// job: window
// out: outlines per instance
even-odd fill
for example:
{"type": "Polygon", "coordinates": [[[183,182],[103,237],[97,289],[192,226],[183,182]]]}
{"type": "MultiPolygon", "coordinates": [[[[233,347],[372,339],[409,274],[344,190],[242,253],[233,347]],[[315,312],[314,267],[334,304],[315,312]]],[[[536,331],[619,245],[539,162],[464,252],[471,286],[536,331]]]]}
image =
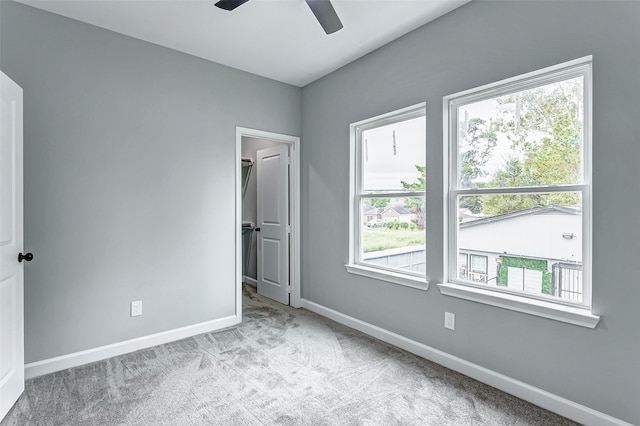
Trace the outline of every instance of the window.
{"type": "Polygon", "coordinates": [[[426,248],[425,241],[426,124],[425,106],[422,104],[359,122],[351,125],[351,212],[350,255],[347,271],[397,283],[426,288],[425,273],[426,248]]]}
{"type": "Polygon", "coordinates": [[[591,94],[591,61],[590,57],[449,96],[444,98],[445,120],[446,185],[445,218],[447,230],[445,264],[446,283],[441,286],[443,293],[450,294],[453,287],[461,297],[470,298],[471,293],[499,305],[498,299],[546,306],[566,306],[586,310],[590,308],[591,198],[590,138],[591,94]]]}
{"type": "Polygon", "coordinates": [[[471,254],[471,261],[470,280],[476,282],[481,282],[485,283],[488,282],[488,260],[487,256],[477,255],[471,254]]]}

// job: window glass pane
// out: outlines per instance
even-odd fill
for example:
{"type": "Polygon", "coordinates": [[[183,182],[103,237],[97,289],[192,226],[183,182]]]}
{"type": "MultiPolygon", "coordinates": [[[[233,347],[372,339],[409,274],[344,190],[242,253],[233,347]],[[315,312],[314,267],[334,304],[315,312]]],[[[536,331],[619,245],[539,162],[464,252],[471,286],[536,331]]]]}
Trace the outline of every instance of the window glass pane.
{"type": "Polygon", "coordinates": [[[476,196],[462,196],[458,198],[458,252],[472,252],[469,276],[458,275],[458,279],[475,282],[481,282],[491,286],[501,286],[509,290],[557,298],[580,303],[582,299],[582,201],[580,192],[521,194],[496,194],[476,196]],[[483,273],[474,275],[475,271],[483,273]]]}
{"type": "Polygon", "coordinates": [[[530,89],[463,105],[458,107],[458,127],[457,131],[458,151],[458,187],[463,188],[483,188],[534,186],[569,184],[579,184],[583,182],[583,143],[584,109],[583,96],[584,78],[580,76],[530,89]]]}
{"type": "Polygon", "coordinates": [[[471,255],[471,267],[473,272],[477,272],[486,273],[487,271],[487,257],[485,256],[471,255]]]}
{"type": "Polygon", "coordinates": [[[402,191],[413,191],[425,188],[424,176],[426,152],[425,116],[411,119],[363,131],[361,136],[363,173],[363,191],[385,192],[402,191]]]}
{"type": "Polygon", "coordinates": [[[391,198],[365,198],[361,200],[362,224],[360,258],[361,262],[376,266],[424,275],[425,271],[424,197],[395,197],[391,198]]]}

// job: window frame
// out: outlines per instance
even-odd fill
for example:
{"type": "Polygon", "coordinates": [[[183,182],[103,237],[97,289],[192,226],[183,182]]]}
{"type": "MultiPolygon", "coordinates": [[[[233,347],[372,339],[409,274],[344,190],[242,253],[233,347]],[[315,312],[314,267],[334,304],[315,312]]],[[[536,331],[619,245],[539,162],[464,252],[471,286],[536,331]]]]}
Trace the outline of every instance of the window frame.
{"type": "MultiPolygon", "coordinates": [[[[592,56],[585,57],[443,97],[443,221],[443,282],[438,286],[443,294],[592,328],[597,325],[599,318],[591,312],[592,269],[592,154],[592,56]],[[489,287],[481,283],[472,283],[458,278],[457,271],[458,242],[457,238],[458,226],[457,214],[459,197],[472,195],[549,193],[576,192],[582,194],[582,232],[583,302],[579,304],[540,295],[526,294],[503,288],[489,287]],[[458,108],[465,105],[514,93],[569,79],[583,76],[584,115],[583,128],[583,180],[580,184],[501,188],[459,188],[458,175],[458,108]]],[[[467,274],[471,273],[469,264],[467,274]]]]}
{"type": "Polygon", "coordinates": [[[477,254],[473,253],[469,253],[469,258],[468,267],[469,269],[467,274],[468,276],[479,275],[484,275],[484,281],[479,281],[472,278],[468,281],[475,282],[481,282],[485,283],[488,281],[489,263],[489,257],[485,255],[477,254]],[[476,270],[474,267],[474,261],[473,263],[474,258],[477,259],[482,259],[483,263],[483,270],[476,270]]]}
{"type": "Polygon", "coordinates": [[[363,190],[364,169],[362,164],[363,152],[361,137],[364,131],[420,117],[426,117],[426,102],[417,104],[350,124],[350,159],[349,246],[349,258],[345,268],[351,273],[392,283],[403,285],[422,290],[428,290],[430,284],[426,279],[426,274],[415,273],[365,262],[362,258],[362,216],[361,203],[363,199],[372,198],[395,198],[422,197],[426,199],[426,189],[419,191],[368,193],[363,190]]]}

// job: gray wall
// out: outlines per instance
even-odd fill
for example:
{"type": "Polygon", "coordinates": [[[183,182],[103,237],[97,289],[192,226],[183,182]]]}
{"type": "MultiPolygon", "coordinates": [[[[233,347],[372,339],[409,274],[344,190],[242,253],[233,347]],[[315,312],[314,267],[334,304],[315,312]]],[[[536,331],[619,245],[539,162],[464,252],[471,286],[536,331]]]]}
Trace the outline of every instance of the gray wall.
{"type": "MultiPolygon", "coordinates": [[[[257,171],[254,163],[247,185],[246,191],[243,195],[242,200],[242,221],[248,221],[253,222],[257,227],[257,171]]],[[[251,158],[255,161],[257,157],[257,151],[279,145],[279,142],[261,139],[246,137],[242,137],[241,156],[251,158]]],[[[248,252],[249,259],[248,270],[246,275],[254,279],[257,279],[257,237],[254,233],[248,252]]],[[[248,236],[243,235],[243,243],[249,241],[248,236]]],[[[243,253],[245,253],[244,248],[243,246],[243,253]]]]}
{"type": "Polygon", "coordinates": [[[640,2],[472,2],[303,88],[302,215],[302,294],[304,298],[394,332],[534,386],[635,424],[640,424],[640,322],[638,304],[640,297],[638,257],[640,250],[640,233],[637,224],[640,200],[637,194],[640,152],[637,123],[640,116],[640,42],[640,2]],[[435,285],[425,292],[349,274],[343,268],[348,258],[349,123],[424,101],[427,105],[427,204],[428,278],[436,282],[442,279],[442,96],[591,54],[594,56],[594,123],[593,310],[603,318],[597,328],[593,330],[441,295],[435,285]],[[443,328],[443,311],[456,313],[456,332],[443,328]]]}
{"type": "Polygon", "coordinates": [[[25,270],[26,361],[31,362],[233,314],[234,168],[235,125],[294,135],[303,130],[302,245],[303,297],[630,422],[640,424],[640,366],[638,261],[640,237],[636,224],[640,203],[637,193],[639,146],[637,134],[640,56],[640,2],[473,2],[304,88],[300,90],[18,4],[0,1],[0,68],[25,89],[25,248],[37,257],[25,270]],[[441,212],[442,96],[589,54],[594,54],[594,311],[604,318],[595,331],[440,295],[435,287],[425,292],[347,274],[343,266],[347,260],[349,123],[426,100],[428,116],[428,278],[441,280],[442,216],[441,212]],[[457,331],[449,332],[442,327],[444,310],[457,314],[457,331]],[[144,316],[129,319],[129,301],[143,299],[144,316]]]}
{"type": "Polygon", "coordinates": [[[229,68],[19,4],[1,1],[0,68],[24,89],[25,249],[34,253],[36,259],[25,268],[25,338],[26,362],[32,362],[235,314],[234,256],[235,221],[235,125],[289,134],[300,134],[301,89],[229,68]],[[129,318],[129,302],[143,299],[143,317],[129,318]]]}

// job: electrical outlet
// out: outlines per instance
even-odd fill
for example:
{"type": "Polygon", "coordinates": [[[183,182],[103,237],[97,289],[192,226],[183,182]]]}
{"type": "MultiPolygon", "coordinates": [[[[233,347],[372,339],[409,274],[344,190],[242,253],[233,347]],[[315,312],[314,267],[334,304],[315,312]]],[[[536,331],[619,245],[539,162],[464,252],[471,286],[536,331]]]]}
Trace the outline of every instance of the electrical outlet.
{"type": "Polygon", "coordinates": [[[444,327],[451,330],[455,330],[455,314],[449,312],[445,312],[444,325],[444,327]]]}
{"type": "Polygon", "coordinates": [[[142,315],[142,301],[135,301],[131,302],[131,317],[140,316],[142,315]]]}

